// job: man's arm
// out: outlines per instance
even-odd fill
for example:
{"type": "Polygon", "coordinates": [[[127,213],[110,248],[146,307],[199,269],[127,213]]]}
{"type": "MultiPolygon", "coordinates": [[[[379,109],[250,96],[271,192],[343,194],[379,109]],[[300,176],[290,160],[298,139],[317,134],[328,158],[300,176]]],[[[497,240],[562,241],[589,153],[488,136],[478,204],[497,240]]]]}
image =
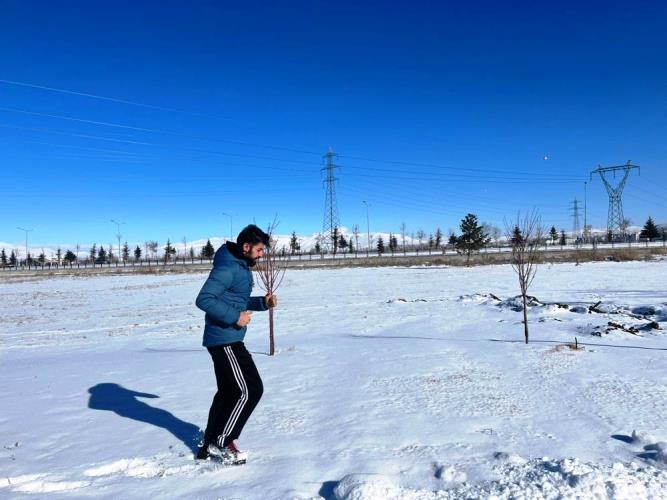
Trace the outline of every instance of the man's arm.
{"type": "Polygon", "coordinates": [[[226,302],[224,297],[225,293],[232,284],[233,276],[229,270],[222,268],[214,268],[203,286],[196,300],[196,306],[205,312],[217,322],[228,324],[235,324],[239,319],[242,311],[231,305],[226,302]]]}

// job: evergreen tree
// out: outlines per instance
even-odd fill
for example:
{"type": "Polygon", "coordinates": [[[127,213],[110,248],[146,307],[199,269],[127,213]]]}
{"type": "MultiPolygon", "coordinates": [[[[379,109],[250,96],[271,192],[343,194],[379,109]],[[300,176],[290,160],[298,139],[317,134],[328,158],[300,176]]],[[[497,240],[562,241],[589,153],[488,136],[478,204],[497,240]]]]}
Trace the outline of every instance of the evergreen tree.
{"type": "Polygon", "coordinates": [[[208,238],[206,245],[202,248],[201,253],[202,258],[211,259],[212,259],[215,253],[215,249],[208,238]]]}
{"type": "Polygon", "coordinates": [[[389,243],[391,252],[394,253],[398,248],[398,240],[396,235],[390,234],[390,239],[389,243]]]}
{"type": "Polygon", "coordinates": [[[44,264],[46,260],[46,256],[45,255],[42,251],[38,257],[38,261],[43,265],[44,264]]]}
{"type": "Polygon", "coordinates": [[[113,263],[115,256],[113,252],[113,244],[110,244],[109,246],[109,250],[107,254],[107,260],[109,263],[113,263]]]}
{"type": "Polygon", "coordinates": [[[640,234],[640,238],[648,238],[651,242],[654,238],[658,238],[660,234],[658,229],[652,218],[650,215],[644,226],[640,234]]]}
{"type": "Polygon", "coordinates": [[[60,265],[62,257],[62,252],[60,248],[58,248],[56,253],[57,263],[59,265],[60,265]]]}
{"type": "Polygon", "coordinates": [[[124,245],[122,248],[122,258],[123,262],[125,262],[129,261],[130,252],[129,247],[127,242],[126,241],[124,245]]]}
{"type": "Polygon", "coordinates": [[[27,254],[26,260],[25,258],[25,263],[29,266],[33,265],[34,261],[34,260],[29,251],[27,254]]]}
{"type": "Polygon", "coordinates": [[[142,255],[142,249],[137,245],[135,249],[134,250],[134,256],[135,262],[140,260],[142,255]]]}
{"type": "Polygon", "coordinates": [[[103,246],[101,245],[97,254],[97,257],[95,261],[96,263],[103,264],[107,262],[107,253],[103,246]]]}
{"type": "Polygon", "coordinates": [[[314,249],[315,253],[320,254],[321,254],[321,246],[319,241],[316,241],[314,249]]]}
{"type": "Polygon", "coordinates": [[[291,235],[289,246],[290,246],[291,254],[293,255],[300,250],[300,247],[299,240],[295,232],[293,230],[292,237],[291,235]]]}
{"type": "Polygon", "coordinates": [[[92,244],[94,245],[90,248],[90,257],[89,257],[91,262],[96,262],[97,256],[97,248],[96,244],[92,244]]]}
{"type": "Polygon", "coordinates": [[[385,248],[384,243],[382,236],[378,236],[377,246],[377,250],[379,254],[383,254],[385,252],[385,248]]]}
{"type": "Polygon", "coordinates": [[[458,254],[466,255],[466,265],[469,265],[471,255],[480,250],[491,240],[478,222],[477,217],[473,214],[469,213],[462,220],[460,226],[461,232],[461,236],[457,238],[455,247],[458,254]]]}
{"type": "Polygon", "coordinates": [[[166,245],[164,248],[165,255],[164,258],[165,262],[169,262],[173,256],[175,253],[176,255],[176,249],[171,245],[170,240],[169,238],[166,245]]]}
{"type": "Polygon", "coordinates": [[[339,238],[339,242],[338,245],[345,254],[345,252],[348,246],[348,242],[345,238],[343,234],[341,234],[339,238]]]}
{"type": "Polygon", "coordinates": [[[13,267],[15,267],[17,264],[17,258],[15,253],[14,250],[12,250],[9,259],[9,264],[13,267]]]}
{"type": "Polygon", "coordinates": [[[607,242],[611,243],[613,240],[613,234],[611,230],[608,230],[607,233],[607,242]]]}
{"type": "Polygon", "coordinates": [[[189,250],[189,255],[191,260],[194,260],[195,256],[194,248],[191,246],[189,250]]]}
{"type": "Polygon", "coordinates": [[[565,232],[564,230],[561,230],[560,244],[561,246],[565,246],[567,242],[565,232]]]}
{"type": "Polygon", "coordinates": [[[558,238],[558,233],[554,225],[552,227],[549,233],[552,244],[553,245],[555,244],[558,238]]]}
{"type": "Polygon", "coordinates": [[[429,252],[433,249],[434,245],[434,241],[433,234],[429,234],[428,245],[429,252]]]}
{"type": "Polygon", "coordinates": [[[437,228],[435,236],[435,249],[439,249],[442,243],[443,234],[439,227],[437,228]]]}
{"type": "Polygon", "coordinates": [[[336,255],[338,247],[339,241],[339,234],[338,227],[334,227],[333,235],[332,236],[333,250],[333,254],[336,255]]]}
{"type": "Polygon", "coordinates": [[[449,236],[448,243],[449,245],[455,246],[458,240],[458,237],[454,234],[453,233],[449,236]]]}
{"type": "Polygon", "coordinates": [[[75,260],[76,262],[76,256],[72,251],[68,249],[65,254],[64,258],[64,262],[71,265],[75,260]]]}
{"type": "Polygon", "coordinates": [[[524,238],[520,228],[516,225],[515,226],[512,232],[512,236],[510,240],[511,244],[514,246],[522,244],[524,240],[524,238]]]}
{"type": "Polygon", "coordinates": [[[0,253],[0,263],[3,267],[7,266],[7,257],[6,255],[4,247],[0,253]]]}
{"type": "Polygon", "coordinates": [[[353,239],[351,238],[350,238],[348,243],[349,249],[349,253],[351,253],[355,252],[355,247],[353,243],[353,239]]]}

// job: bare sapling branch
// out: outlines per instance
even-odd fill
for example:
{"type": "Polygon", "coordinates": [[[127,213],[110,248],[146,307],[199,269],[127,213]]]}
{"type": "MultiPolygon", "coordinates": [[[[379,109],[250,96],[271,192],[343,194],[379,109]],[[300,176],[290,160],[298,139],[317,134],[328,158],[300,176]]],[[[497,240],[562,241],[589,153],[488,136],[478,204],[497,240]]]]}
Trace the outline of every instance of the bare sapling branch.
{"type": "Polygon", "coordinates": [[[529,334],[527,314],[528,291],[533,282],[537,269],[540,245],[542,241],[544,232],[541,223],[541,218],[535,209],[523,216],[519,212],[515,221],[505,221],[505,233],[512,250],[511,266],[518,275],[523,307],[523,317],[525,341],[528,344],[529,334]]]}
{"type": "MultiPolygon", "coordinates": [[[[268,297],[273,296],[282,283],[286,268],[286,261],[279,259],[279,255],[277,249],[277,239],[273,236],[278,223],[276,217],[274,220],[269,226],[267,230],[270,244],[266,250],[264,256],[259,262],[256,268],[261,288],[265,291],[268,297]]],[[[272,357],[275,353],[275,346],[273,304],[268,302],[269,310],[269,326],[270,354],[272,357]]]]}

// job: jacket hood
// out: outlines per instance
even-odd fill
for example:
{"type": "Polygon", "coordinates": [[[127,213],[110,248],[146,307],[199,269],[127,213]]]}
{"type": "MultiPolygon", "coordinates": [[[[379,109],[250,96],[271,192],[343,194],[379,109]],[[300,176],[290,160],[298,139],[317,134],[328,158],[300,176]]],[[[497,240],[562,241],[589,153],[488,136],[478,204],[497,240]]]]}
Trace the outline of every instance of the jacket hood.
{"type": "Polygon", "coordinates": [[[240,250],[238,246],[235,242],[227,241],[221,248],[219,260],[224,261],[238,261],[243,265],[245,265],[249,267],[253,267],[256,263],[254,260],[246,258],[240,250]]]}

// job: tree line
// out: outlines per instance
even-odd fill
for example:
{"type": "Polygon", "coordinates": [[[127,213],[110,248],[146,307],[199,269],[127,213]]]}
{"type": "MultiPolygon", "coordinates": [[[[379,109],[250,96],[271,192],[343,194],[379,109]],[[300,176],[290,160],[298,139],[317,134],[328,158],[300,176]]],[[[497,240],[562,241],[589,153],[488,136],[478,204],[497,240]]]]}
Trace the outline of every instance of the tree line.
{"type": "MultiPolygon", "coordinates": [[[[373,245],[378,254],[425,250],[436,251],[443,249],[447,245],[466,257],[468,261],[473,253],[480,250],[490,244],[492,240],[499,244],[502,233],[500,229],[489,224],[479,222],[475,214],[467,214],[461,222],[459,235],[451,231],[445,245],[443,232],[438,228],[427,236],[421,229],[410,237],[412,244],[407,244],[406,224],[402,223],[399,234],[390,233],[386,242],[382,236],[378,236],[376,242],[369,242],[368,249],[373,245]]],[[[170,262],[177,258],[177,249],[168,238],[161,257],[158,252],[160,247],[157,241],[146,241],[143,250],[138,244],[132,250],[126,241],[120,249],[120,256],[115,255],[113,243],[107,246],[92,244],[85,259],[80,259],[78,249],[76,253],[69,249],[64,252],[59,248],[54,257],[57,264],[71,265],[81,262],[88,264],[101,264],[138,262],[152,259],[170,262]]],[[[337,227],[333,230],[331,251],[335,256],[338,252],[351,253],[360,251],[359,238],[360,233],[358,225],[354,225],[351,236],[346,237],[337,227]]],[[[0,266],[11,267],[44,265],[51,260],[46,257],[43,251],[35,258],[29,251],[26,258],[20,259],[17,251],[12,249],[9,255],[4,248],[0,250],[0,266]]],[[[661,231],[650,216],[639,234],[640,238],[653,241],[659,238],[667,241],[667,234],[664,227],[661,231]]],[[[216,250],[208,239],[206,243],[197,253],[191,245],[188,250],[184,249],[181,259],[212,259],[216,250]]],[[[542,243],[565,246],[568,242],[564,228],[558,231],[554,225],[542,239],[542,243]]],[[[292,232],[289,242],[289,250],[284,247],[278,252],[284,256],[289,252],[292,256],[301,252],[301,242],[295,232],[292,232]]],[[[329,253],[323,249],[322,235],[317,235],[313,250],[315,254],[329,253]]],[[[607,240],[612,241],[611,235],[607,235],[607,240]]]]}
{"type": "MultiPolygon", "coordinates": [[[[94,264],[128,263],[146,261],[152,258],[167,263],[176,259],[177,251],[169,238],[160,257],[158,253],[159,245],[156,241],[146,241],[143,250],[138,244],[132,251],[127,241],[120,249],[120,257],[114,253],[114,244],[109,244],[106,249],[103,245],[98,246],[96,242],[91,246],[85,258],[81,259],[77,253],[68,248],[64,253],[59,247],[53,260],[47,259],[43,251],[35,258],[29,251],[25,259],[19,259],[18,252],[12,249],[9,256],[4,248],[0,250],[0,266],[5,267],[16,267],[24,265],[29,267],[43,265],[54,261],[58,265],[72,265],[76,263],[94,264]]],[[[208,238],[207,243],[197,253],[191,245],[189,250],[183,253],[182,258],[191,260],[200,259],[212,259],[215,253],[215,249],[208,238]]]]}

